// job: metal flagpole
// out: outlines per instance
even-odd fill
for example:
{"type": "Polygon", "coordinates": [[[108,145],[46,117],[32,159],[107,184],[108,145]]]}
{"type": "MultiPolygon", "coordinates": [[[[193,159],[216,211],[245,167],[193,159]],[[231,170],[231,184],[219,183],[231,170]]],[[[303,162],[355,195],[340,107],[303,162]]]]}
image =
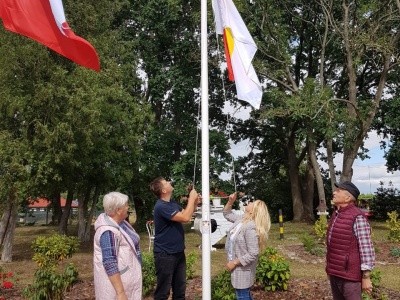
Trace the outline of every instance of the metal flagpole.
{"type": "Polygon", "coordinates": [[[207,28],[207,0],[201,0],[201,112],[202,120],[201,124],[202,148],[202,216],[201,230],[202,236],[202,300],[211,300],[211,241],[210,237],[211,233],[210,223],[209,176],[209,129],[208,94],[208,51],[207,28]]]}

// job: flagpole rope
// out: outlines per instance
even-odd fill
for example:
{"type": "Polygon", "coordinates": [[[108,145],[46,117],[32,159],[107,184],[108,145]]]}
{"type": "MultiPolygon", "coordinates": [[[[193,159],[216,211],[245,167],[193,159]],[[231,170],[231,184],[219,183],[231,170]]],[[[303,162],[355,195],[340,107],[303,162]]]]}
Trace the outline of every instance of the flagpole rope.
{"type": "MultiPolygon", "coordinates": [[[[201,104],[200,100],[198,104],[197,125],[196,135],[195,150],[194,160],[193,177],[193,186],[195,185],[196,179],[197,158],[198,148],[198,143],[199,135],[200,127],[199,129],[200,117],[201,104]]],[[[237,186],[236,179],[235,166],[234,164],[235,160],[233,155],[231,155],[231,160],[232,174],[234,187],[234,191],[237,192],[237,186]]],[[[221,71],[221,78],[224,103],[226,103],[227,99],[227,96],[225,83],[224,79],[224,75],[221,71]]],[[[219,44],[220,40],[219,39],[218,34],[216,31],[217,49],[217,54],[218,60],[221,64],[222,60],[220,54],[221,52],[219,44]]],[[[228,136],[229,142],[231,139],[231,125],[230,120],[231,118],[229,113],[227,113],[227,122],[228,136]]],[[[238,107],[233,113],[234,116],[239,109],[238,107]]]]}
{"type": "MultiPolygon", "coordinates": [[[[235,156],[231,155],[231,160],[232,174],[234,187],[234,191],[237,192],[236,176],[235,171],[234,161],[234,157],[235,156]]],[[[222,61],[221,57],[221,53],[220,46],[219,47],[220,42],[217,31],[215,32],[217,43],[217,55],[220,65],[222,61]]],[[[224,78],[224,74],[225,73],[221,72],[221,80],[223,89],[223,96],[224,102],[225,104],[227,100],[226,89],[224,78]]],[[[229,142],[231,139],[231,132],[230,119],[230,115],[231,114],[227,113],[227,124],[228,134],[229,142]]],[[[239,108],[238,108],[234,111],[233,115],[236,113],[239,108]]]]}
{"type": "Polygon", "coordinates": [[[193,178],[193,183],[192,181],[193,187],[195,184],[196,176],[197,160],[198,146],[199,132],[200,114],[201,105],[201,101],[199,101],[198,106],[197,122],[196,126],[197,126],[196,134],[195,151],[194,163],[193,178]]]}

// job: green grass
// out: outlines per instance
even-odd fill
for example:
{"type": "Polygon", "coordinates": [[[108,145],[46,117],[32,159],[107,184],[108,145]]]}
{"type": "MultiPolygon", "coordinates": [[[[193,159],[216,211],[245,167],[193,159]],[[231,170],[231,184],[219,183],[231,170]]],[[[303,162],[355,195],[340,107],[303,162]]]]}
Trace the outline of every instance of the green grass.
{"type": "MultiPolygon", "coordinates": [[[[57,227],[45,226],[32,226],[28,227],[17,227],[15,238],[13,262],[1,265],[6,269],[17,273],[20,280],[19,285],[25,285],[32,282],[34,272],[36,268],[35,264],[31,260],[33,253],[30,247],[31,243],[36,236],[41,235],[48,235],[57,232],[57,227]]],[[[268,245],[277,248],[282,245],[287,246],[301,244],[301,237],[304,233],[313,234],[313,229],[312,225],[301,223],[286,222],[284,225],[284,239],[280,240],[279,228],[278,224],[272,224],[268,245]]],[[[288,259],[289,261],[292,277],[297,278],[307,278],[326,279],[324,263],[304,263],[294,260],[288,259]]],[[[92,269],[93,249],[92,242],[81,245],[80,251],[71,258],[78,268],[80,278],[84,280],[91,280],[93,276],[92,269]]],[[[185,225],[186,235],[186,251],[189,252],[193,251],[197,253],[199,258],[195,265],[195,276],[202,276],[201,248],[202,236],[190,229],[191,224],[185,225]]],[[[382,279],[382,286],[395,290],[400,291],[400,275],[398,277],[399,263],[388,265],[378,265],[375,267],[381,271],[382,279]]],[[[211,276],[213,276],[225,268],[226,260],[226,256],[224,248],[224,239],[215,245],[216,251],[211,252],[211,276]]],[[[383,222],[379,223],[372,221],[373,235],[373,241],[386,241],[388,230],[383,222]]],[[[140,233],[141,239],[141,248],[143,252],[148,251],[148,239],[147,232],[140,233]]],[[[75,232],[77,228],[71,227],[69,232],[75,232]]]]}

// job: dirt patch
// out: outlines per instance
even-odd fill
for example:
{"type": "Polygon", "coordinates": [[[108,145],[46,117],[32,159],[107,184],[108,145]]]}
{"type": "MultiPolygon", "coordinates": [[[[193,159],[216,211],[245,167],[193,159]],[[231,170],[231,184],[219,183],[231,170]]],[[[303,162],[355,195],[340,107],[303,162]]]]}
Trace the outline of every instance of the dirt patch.
{"type": "MultiPolygon", "coordinates": [[[[289,287],[287,291],[273,292],[268,292],[257,286],[253,287],[252,291],[253,299],[258,300],[308,300],[312,299],[327,300],[332,300],[331,292],[329,286],[329,282],[326,280],[300,279],[294,278],[289,281],[289,287]]],[[[64,298],[66,300],[94,300],[94,286],[92,281],[80,281],[73,286],[66,294],[64,298]]],[[[200,276],[189,281],[187,286],[186,295],[186,300],[196,300],[202,298],[202,280],[200,276]]],[[[4,293],[5,299],[22,300],[20,292],[16,290],[11,291],[4,293]]],[[[386,289],[382,289],[382,292],[386,293],[389,299],[393,300],[400,299],[400,294],[399,292],[386,289]]],[[[144,300],[148,300],[153,299],[152,295],[144,298],[144,300]]]]}
{"type": "MultiPolygon", "coordinates": [[[[302,244],[293,244],[289,246],[278,246],[277,248],[287,257],[301,262],[314,264],[325,263],[325,255],[319,256],[314,255],[306,251],[302,244]]],[[[376,265],[400,265],[400,257],[394,257],[391,253],[391,249],[400,247],[398,244],[385,242],[375,242],[374,244],[376,255],[376,265]]],[[[321,248],[325,249],[325,246],[321,245],[321,248]]]]}
{"type": "MultiPolygon", "coordinates": [[[[267,292],[257,286],[253,286],[252,293],[254,300],[261,300],[265,299],[272,300],[328,300],[332,300],[329,283],[326,279],[316,279],[298,278],[292,277],[289,282],[288,291],[280,292],[267,292]]],[[[290,259],[312,264],[319,264],[324,265],[325,261],[325,257],[316,256],[306,252],[302,244],[292,244],[286,246],[280,245],[277,247],[284,256],[290,259]]],[[[91,273],[82,280],[73,285],[69,291],[65,294],[64,300],[94,300],[94,286],[91,273]]],[[[400,259],[391,255],[390,250],[394,247],[399,247],[398,244],[383,242],[375,242],[376,256],[377,266],[393,264],[400,267],[400,259]]],[[[197,300],[202,298],[202,280],[200,276],[188,281],[186,295],[186,300],[197,300]]],[[[17,289],[5,290],[0,289],[0,300],[8,299],[17,300],[25,299],[21,296],[22,292],[18,287],[17,289]]],[[[383,288],[380,290],[387,295],[390,300],[400,300],[400,292],[383,288]]],[[[88,245],[87,252],[91,255],[92,249],[88,245]]],[[[148,300],[153,299],[152,295],[143,299],[148,300]]],[[[25,268],[30,266],[28,262],[24,262],[25,268]]]]}

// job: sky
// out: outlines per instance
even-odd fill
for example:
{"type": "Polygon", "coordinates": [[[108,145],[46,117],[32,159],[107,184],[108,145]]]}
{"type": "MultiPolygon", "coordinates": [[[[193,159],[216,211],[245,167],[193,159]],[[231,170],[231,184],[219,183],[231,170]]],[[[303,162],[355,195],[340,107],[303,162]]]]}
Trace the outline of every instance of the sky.
{"type": "MultiPolygon", "coordinates": [[[[380,147],[379,142],[383,139],[375,132],[371,132],[365,142],[365,148],[369,149],[368,155],[372,158],[363,160],[363,161],[359,159],[354,162],[353,167],[353,175],[352,182],[359,188],[360,192],[366,194],[375,193],[380,184],[381,180],[384,184],[384,187],[388,187],[391,181],[396,188],[400,186],[400,171],[392,172],[388,172],[385,165],[386,161],[384,157],[384,151],[380,147]]],[[[342,155],[338,155],[335,161],[337,168],[342,166],[342,155]]]]}
{"type": "MultiPolygon", "coordinates": [[[[365,141],[365,148],[369,150],[368,155],[372,158],[363,160],[357,159],[353,165],[353,176],[352,181],[359,189],[362,194],[374,194],[380,186],[380,182],[384,182],[384,187],[388,187],[391,181],[396,188],[400,186],[400,171],[392,172],[387,172],[385,165],[386,161],[384,157],[384,151],[380,147],[379,142],[383,139],[373,130],[365,141]]],[[[244,156],[248,154],[250,150],[248,141],[243,141],[243,142],[236,144],[231,143],[231,149],[230,153],[236,158],[239,156],[244,156]]],[[[337,154],[334,160],[336,167],[336,171],[340,171],[342,166],[343,156],[342,154],[337,154]]],[[[235,117],[239,117],[244,119],[249,117],[248,111],[245,110],[235,111],[235,117]]],[[[320,162],[321,166],[327,170],[327,164],[320,162]]],[[[226,173],[221,177],[225,179],[229,178],[226,173]]],[[[321,151],[326,151],[326,149],[321,149],[321,151]]]]}

